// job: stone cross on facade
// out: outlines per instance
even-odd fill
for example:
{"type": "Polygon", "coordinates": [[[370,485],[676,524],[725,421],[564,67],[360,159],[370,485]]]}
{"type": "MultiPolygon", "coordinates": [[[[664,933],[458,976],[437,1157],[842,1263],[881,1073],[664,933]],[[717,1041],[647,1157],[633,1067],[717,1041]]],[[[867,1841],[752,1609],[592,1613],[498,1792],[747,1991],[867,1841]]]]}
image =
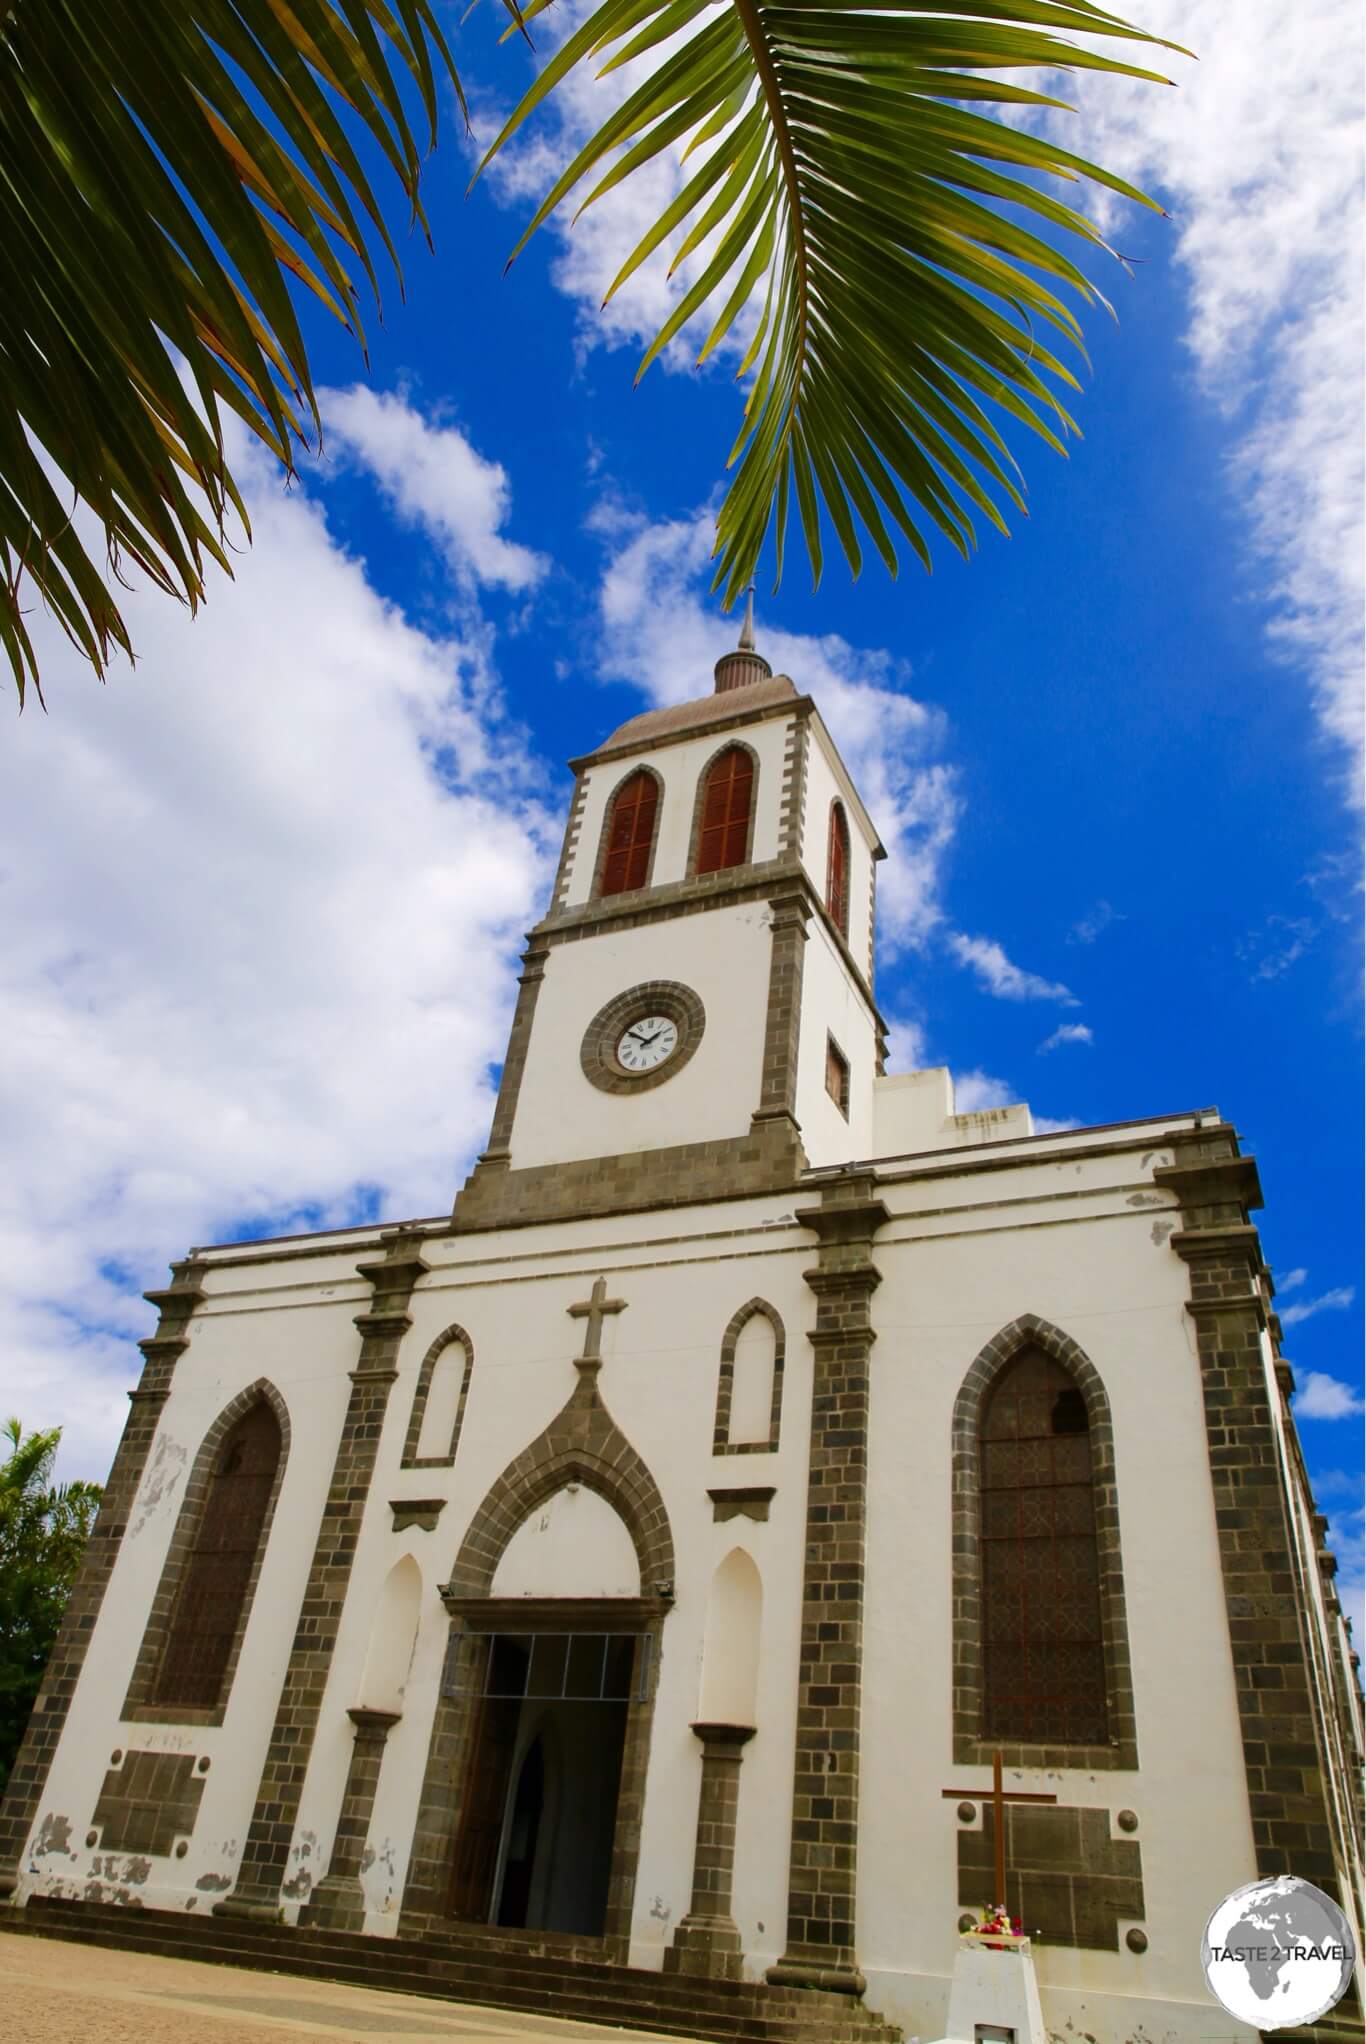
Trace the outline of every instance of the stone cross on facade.
{"type": "Polygon", "coordinates": [[[605,1277],[600,1276],[595,1280],[589,1300],[572,1304],[566,1309],[572,1317],[587,1319],[583,1348],[580,1357],[575,1359],[576,1367],[582,1371],[595,1372],[601,1367],[601,1340],[604,1317],[626,1310],[627,1301],[607,1298],[605,1277]]]}
{"type": "MultiPolygon", "coordinates": [[[[1003,1913],[1007,1913],[1006,1890],[1005,1803],[1057,1804],[1056,1794],[1004,1791],[1002,1753],[998,1750],[993,1753],[993,1784],[990,1798],[993,1809],[995,1893],[995,1907],[1003,1913]]],[[[953,1788],[941,1790],[942,1797],[948,1799],[973,1797],[978,1800],[985,1800],[981,1791],[953,1788]]]]}

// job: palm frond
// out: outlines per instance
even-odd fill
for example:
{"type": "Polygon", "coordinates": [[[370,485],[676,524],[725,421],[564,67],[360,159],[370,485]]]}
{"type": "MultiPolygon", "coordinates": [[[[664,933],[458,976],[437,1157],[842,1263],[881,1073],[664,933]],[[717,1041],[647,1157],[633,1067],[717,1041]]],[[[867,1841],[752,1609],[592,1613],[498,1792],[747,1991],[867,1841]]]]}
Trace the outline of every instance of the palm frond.
{"type": "Polygon", "coordinates": [[[223,521],[245,507],[224,459],[222,407],[234,412],[288,469],[296,446],[318,430],[317,408],[288,277],[298,280],[364,343],[361,290],[379,298],[372,238],[398,270],[398,256],[356,148],[366,137],[402,184],[414,222],[426,229],[419,193],[421,149],[404,96],[416,94],[427,147],[436,139],[441,79],[461,86],[429,0],[18,0],[0,11],[0,547],[0,638],[23,702],[26,681],[41,689],[27,614],[40,602],[101,673],[114,648],[132,649],[109,581],[126,561],[195,609],[210,558],[227,569],[223,521]],[[107,562],[92,561],[73,519],[81,503],[102,523],[107,562]]]}
{"type": "MultiPolygon", "coordinates": [[[[701,248],[701,268],[645,352],[639,375],[716,292],[728,292],[698,359],[726,338],[749,299],[762,291],[762,312],[741,368],[752,380],[731,464],[740,463],[718,517],[716,582],[728,606],[751,579],[771,527],[781,576],[787,511],[794,496],[814,574],[822,572],[822,506],[854,574],[862,566],[861,529],[895,574],[897,531],[929,566],[929,525],[966,553],[975,540],[974,512],[1005,529],[1003,502],[1024,509],[1021,485],[995,416],[1006,415],[1059,449],[1075,427],[1064,403],[1083,344],[1079,320],[1060,290],[1095,303],[1101,296],[1066,249],[1106,250],[1096,226],[1045,188],[1085,180],[1160,211],[1129,183],[1066,151],[1047,136],[982,109],[1062,106],[1061,100],[1001,74],[1085,69],[1165,83],[1158,73],[1065,36],[1160,43],[1088,0],[862,0],[857,9],[801,0],[605,0],[542,70],[486,154],[487,163],[578,64],[597,62],[603,73],[666,43],[661,63],[572,158],[513,253],[591,173],[601,172],[583,205],[690,136],[686,154],[714,145],[621,269],[608,297],[678,228],[691,227],[676,259],[701,248]]],[[[535,0],[522,13],[531,21],[549,1],[535,0]]]]}

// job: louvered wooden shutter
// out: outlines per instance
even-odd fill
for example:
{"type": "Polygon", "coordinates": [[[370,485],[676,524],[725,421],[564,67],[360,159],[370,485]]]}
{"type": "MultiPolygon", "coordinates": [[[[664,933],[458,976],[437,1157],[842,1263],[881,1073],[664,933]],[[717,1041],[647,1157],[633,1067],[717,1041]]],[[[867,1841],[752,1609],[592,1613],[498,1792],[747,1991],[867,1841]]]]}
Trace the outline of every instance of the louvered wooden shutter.
{"type": "Polygon", "coordinates": [[[736,746],[723,753],[709,769],[704,794],[696,867],[698,874],[726,869],[745,863],[749,841],[749,824],[753,787],[753,762],[749,753],[736,746]]]}
{"type": "Polygon", "coordinates": [[[650,849],[653,837],[658,790],[654,777],[642,770],[632,776],[619,790],[614,803],[608,839],[608,847],[600,892],[605,896],[643,887],[648,873],[650,849]]]}
{"type": "Polygon", "coordinates": [[[252,1407],[232,1429],[218,1455],[179,1590],[156,1685],[156,1702],[190,1708],[211,1708],[217,1705],[254,1567],[281,1451],[281,1431],[271,1407],[263,1401],[252,1407]]]}

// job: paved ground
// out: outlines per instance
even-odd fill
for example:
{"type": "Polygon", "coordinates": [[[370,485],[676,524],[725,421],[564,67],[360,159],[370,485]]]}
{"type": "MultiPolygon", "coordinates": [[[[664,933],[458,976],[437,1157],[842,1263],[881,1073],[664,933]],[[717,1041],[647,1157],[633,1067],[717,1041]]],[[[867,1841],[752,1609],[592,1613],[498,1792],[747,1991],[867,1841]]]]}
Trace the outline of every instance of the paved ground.
{"type": "Polygon", "coordinates": [[[17,1935],[0,1937],[0,2036],[34,2044],[277,2044],[277,2040],[327,2039],[333,2044],[541,2044],[662,2044],[642,2033],[312,1980],[17,1935]]]}

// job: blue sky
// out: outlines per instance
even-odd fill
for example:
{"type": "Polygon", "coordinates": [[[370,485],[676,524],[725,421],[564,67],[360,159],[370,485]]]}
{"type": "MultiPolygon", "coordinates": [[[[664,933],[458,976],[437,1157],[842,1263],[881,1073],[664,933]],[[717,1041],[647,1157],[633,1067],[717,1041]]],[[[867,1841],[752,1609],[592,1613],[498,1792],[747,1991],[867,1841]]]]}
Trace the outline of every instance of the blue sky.
{"type": "MultiPolygon", "coordinates": [[[[0,970],[9,1067],[0,1084],[9,1163],[3,1401],[30,1425],[64,1425],[67,1474],[106,1470],[151,1315],[139,1296],[192,1241],[444,1209],[486,1132],[521,935],[543,902],[569,782],[562,765],[643,703],[702,693],[732,630],[707,595],[710,522],[738,412],[732,360],[699,375],[679,348],[633,392],[634,365],[668,295],[656,273],[599,321],[600,286],[650,214],[652,193],[540,238],[501,276],[533,191],[592,113],[579,92],[471,200],[453,123],[427,181],[438,255],[406,252],[407,304],[390,289],[368,376],[344,334],[310,321],[329,449],[290,492],[244,449],[256,542],[195,623],[143,592],[127,606],[141,661],[101,687],[47,634],[48,716],[26,711],[5,750],[0,859],[11,936],[0,970]]],[[[1351,8],[1334,0],[1288,31],[1270,0],[1160,0],[1144,17],[1200,50],[1175,94],[1093,83],[1068,142],[1158,190],[1173,218],[1108,217],[1133,270],[1100,276],[1120,317],[1089,316],[1091,366],[1070,461],[1020,444],[1032,515],[972,558],[851,580],[833,555],[818,592],[794,550],[781,592],[759,591],[760,645],[826,708],[889,843],[879,987],[900,1062],[951,1064],[965,1105],[1022,1098],[1055,1122],[1103,1122],[1217,1103],[1259,1160],[1268,1204],[1259,1220],[1301,1386],[1301,1430],[1358,1609],[1361,1583],[1360,480],[1359,56],[1351,8]]],[[[526,61],[476,12],[456,45],[485,132],[526,61]]]]}

